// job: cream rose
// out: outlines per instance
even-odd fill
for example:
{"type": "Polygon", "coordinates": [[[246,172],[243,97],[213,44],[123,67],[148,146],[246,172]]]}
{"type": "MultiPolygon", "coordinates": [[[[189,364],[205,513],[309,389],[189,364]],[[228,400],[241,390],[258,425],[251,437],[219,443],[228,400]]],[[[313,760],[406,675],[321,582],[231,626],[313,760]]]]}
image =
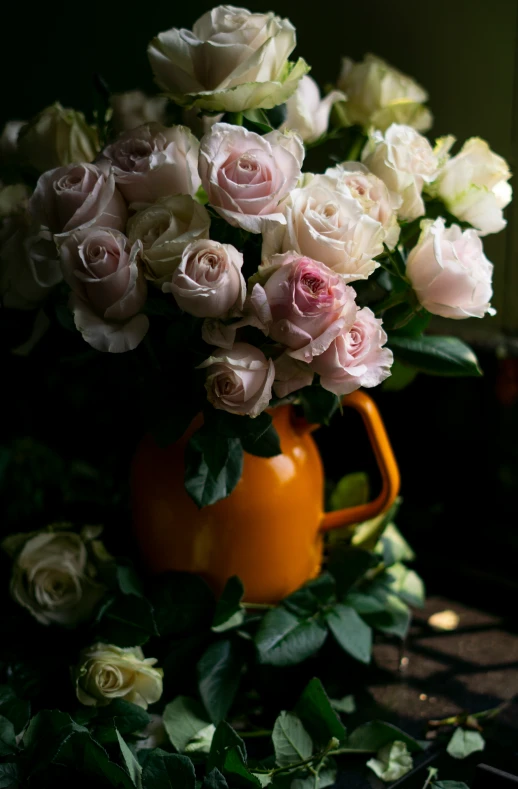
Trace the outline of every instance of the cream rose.
{"type": "Polygon", "coordinates": [[[72,290],[70,306],[74,314],[75,325],[89,344],[100,351],[116,353],[132,350],[142,341],[149,327],[148,317],[139,313],[145,302],[147,291],[146,280],[137,262],[142,248],[138,241],[132,245],[121,232],[103,228],[93,228],[74,232],[66,239],[60,250],[64,278],[72,290]]]}
{"type": "Polygon", "coordinates": [[[127,220],[127,208],[123,198],[116,186],[114,176],[108,165],[80,164],[72,164],[65,167],[60,167],[45,173],[40,177],[30,201],[30,210],[35,220],[55,234],[58,244],[73,230],[97,226],[123,230],[127,220]]]}
{"type": "MultiPolygon", "coordinates": [[[[42,532],[30,535],[24,540],[22,536],[18,550],[14,557],[10,588],[13,599],[24,607],[43,625],[56,624],[66,626],[74,626],[90,618],[96,606],[107,589],[97,579],[97,571],[88,550],[88,543],[93,534],[85,529],[82,535],[69,531],[42,532]]],[[[10,553],[9,538],[3,546],[10,553]]]]}
{"type": "Polygon", "coordinates": [[[224,123],[217,123],[202,139],[200,145],[199,170],[202,183],[211,204],[231,225],[240,227],[253,233],[261,233],[269,223],[285,223],[282,202],[297,184],[304,155],[304,147],[298,136],[274,131],[263,136],[239,127],[224,123]]]}
{"type": "Polygon", "coordinates": [[[384,132],[392,123],[405,124],[423,132],[428,130],[433,122],[430,111],[423,104],[428,100],[428,94],[419,84],[378,57],[369,53],[361,63],[354,63],[350,58],[343,58],[341,72],[336,86],[347,95],[346,110],[351,123],[360,125],[367,129],[371,126],[384,132]]]}
{"type": "Polygon", "coordinates": [[[345,100],[345,95],[340,91],[331,91],[322,100],[318,84],[309,76],[305,74],[300,81],[296,90],[286,103],[287,113],[286,119],[280,130],[295,130],[304,142],[314,142],[327,132],[331,110],[336,102],[345,100]]]}
{"type": "Polygon", "coordinates": [[[129,220],[127,230],[129,239],[132,244],[139,240],[142,244],[145,276],[159,286],[169,279],[179,264],[184,250],[189,244],[201,239],[209,239],[210,216],[207,210],[188,195],[178,195],[157,201],[155,204],[139,211],[129,220]]]}
{"type": "Polygon", "coordinates": [[[157,662],[156,658],[145,658],[141,647],[123,648],[108,644],[97,643],[81,652],[78,664],[74,671],[74,675],[77,699],[83,704],[89,706],[105,706],[115,699],[120,698],[144,708],[160,699],[163,688],[163,670],[154,667],[157,662]]]}
{"type": "Polygon", "coordinates": [[[167,103],[167,98],[160,96],[148,96],[140,90],[135,90],[112,95],[110,99],[113,113],[112,118],[112,124],[115,132],[119,133],[131,130],[148,123],[164,123],[167,103]]]}
{"type": "MultiPolygon", "coordinates": [[[[503,210],[512,200],[512,189],[508,181],[511,175],[507,162],[491,150],[487,142],[479,138],[471,138],[465,142],[460,152],[451,158],[447,158],[445,163],[440,169],[436,179],[428,188],[429,193],[441,199],[450,213],[459,219],[474,226],[482,236],[492,233],[500,232],[507,224],[503,216],[503,210]]],[[[437,141],[441,151],[453,144],[456,138],[450,137],[446,139],[446,146],[442,145],[443,140],[437,141]]]]}
{"type": "Polygon", "coordinates": [[[287,60],[296,45],[295,29],[288,20],[283,20],[271,13],[262,14],[231,6],[219,6],[201,16],[190,30],[173,28],[158,35],[149,45],[148,55],[157,82],[178,105],[197,107],[213,111],[239,112],[257,107],[270,108],[283,103],[296,89],[298,81],[309,68],[301,58],[294,65],[287,60]]]}
{"type": "Polygon", "coordinates": [[[492,294],[492,276],[493,266],[484,255],[482,243],[476,232],[470,229],[463,232],[456,224],[446,229],[443,218],[439,218],[433,222],[429,220],[422,223],[423,231],[416,247],[412,249],[408,257],[406,272],[421,304],[430,312],[447,318],[460,319],[471,317],[483,317],[486,313],[495,314],[490,305],[492,294]]]}
{"type": "Polygon", "coordinates": [[[163,284],[162,290],[167,293],[171,293],[180,308],[191,315],[207,318],[218,318],[227,315],[232,308],[238,310],[242,309],[246,293],[246,283],[241,273],[243,262],[243,256],[234,246],[208,240],[201,240],[188,245],[185,249],[179,265],[173,274],[171,281],[163,284]]]}
{"type": "Polygon", "coordinates": [[[383,135],[380,131],[372,132],[362,154],[362,160],[369,170],[382,179],[390,191],[402,199],[398,210],[399,219],[410,221],[425,214],[425,208],[422,196],[423,187],[435,179],[438,167],[438,159],[427,139],[409,126],[392,124],[383,135]]]}
{"type": "Polygon", "coordinates": [[[149,123],[124,133],[103,151],[103,157],[110,162],[119,189],[129,204],[150,204],[161,198],[179,194],[195,195],[200,185],[200,179],[198,173],[198,141],[187,127],[175,126],[168,128],[157,123],[149,123]]]}
{"type": "Polygon", "coordinates": [[[320,375],[320,383],[323,388],[339,396],[348,394],[361,387],[371,388],[378,385],[390,375],[393,355],[389,349],[383,347],[388,338],[382,327],[382,323],[367,306],[358,310],[353,325],[338,336],[324,353],[314,359],[310,366],[312,370],[320,375]]]}
{"type": "Polygon", "coordinates": [[[337,185],[336,179],[324,175],[306,176],[305,186],[293,190],[285,204],[286,226],[267,228],[263,239],[262,258],[266,261],[275,253],[293,251],[321,262],[348,281],[365,279],[380,265],[373,259],[382,252],[385,232],[380,222],[365,213],[358,200],[337,185]]]}
{"type": "Polygon", "coordinates": [[[273,362],[267,359],[259,349],[246,343],[238,342],[229,350],[218,350],[198,367],[207,369],[205,384],[208,400],[214,407],[231,413],[248,415],[254,417],[266,409],[271,398],[271,392],[275,371],[273,362]]]}

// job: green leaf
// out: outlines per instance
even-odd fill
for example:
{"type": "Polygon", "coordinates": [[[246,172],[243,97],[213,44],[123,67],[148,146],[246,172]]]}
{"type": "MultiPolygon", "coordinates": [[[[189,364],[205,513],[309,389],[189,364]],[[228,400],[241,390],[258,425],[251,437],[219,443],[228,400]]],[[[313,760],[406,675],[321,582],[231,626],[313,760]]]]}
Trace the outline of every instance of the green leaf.
{"type": "Polygon", "coordinates": [[[352,607],[339,603],[326,613],[326,620],[338,644],[349,654],[356,659],[364,663],[369,663],[371,659],[372,645],[372,629],[357,613],[352,607]]]}
{"type": "Polygon", "coordinates": [[[156,626],[161,636],[165,636],[187,634],[191,635],[194,630],[209,628],[215,607],[214,595],[204,580],[195,574],[178,572],[169,572],[161,575],[155,581],[150,594],[150,599],[153,606],[156,626]]]}
{"type": "Polygon", "coordinates": [[[334,709],[321,682],[318,678],[313,678],[306,687],[295,707],[295,712],[309,732],[314,741],[327,744],[333,736],[341,742],[345,739],[346,731],[334,709]]]}
{"type": "Polygon", "coordinates": [[[407,604],[416,607],[423,608],[425,600],[425,588],[422,579],[412,570],[408,568],[402,563],[396,563],[387,569],[378,579],[379,583],[386,585],[388,589],[399,597],[407,604]]]}
{"type": "Polygon", "coordinates": [[[223,721],[217,727],[212,742],[207,765],[207,773],[216,768],[222,771],[227,752],[232,748],[236,748],[240,751],[244,762],[246,762],[246,748],[244,742],[235,731],[228,723],[223,721]]]}
{"type": "Polygon", "coordinates": [[[256,456],[268,458],[276,456],[282,453],[279,436],[273,425],[269,425],[265,431],[255,438],[245,437],[241,439],[243,450],[248,453],[256,456]]]}
{"type": "Polygon", "coordinates": [[[19,774],[17,764],[10,762],[0,763],[0,789],[11,789],[14,787],[18,786],[18,782],[19,774]]]}
{"type": "Polygon", "coordinates": [[[185,458],[186,467],[185,474],[185,486],[188,493],[199,508],[215,503],[229,496],[241,478],[243,463],[243,449],[239,439],[217,436],[201,429],[191,437],[186,449],[185,458]]]}
{"type": "Polygon", "coordinates": [[[292,713],[285,712],[281,712],[274,725],[272,737],[275,753],[276,764],[280,767],[285,767],[300,761],[308,759],[313,754],[313,744],[310,736],[304,727],[300,719],[292,713]]]}
{"type": "Polygon", "coordinates": [[[220,771],[215,767],[211,772],[206,775],[203,781],[202,785],[202,789],[227,789],[228,787],[227,781],[220,771]]]}
{"type": "Polygon", "coordinates": [[[245,760],[241,751],[237,746],[232,746],[226,753],[223,768],[223,772],[229,775],[231,786],[237,785],[247,787],[260,788],[260,782],[248,768],[245,760]]]}
{"type": "Polygon", "coordinates": [[[144,789],[195,789],[195,773],[193,764],[188,757],[165,752],[160,747],[146,752],[142,758],[142,774],[144,789]]]}
{"type": "Polygon", "coordinates": [[[406,638],[411,621],[411,612],[407,604],[396,595],[390,592],[384,587],[382,583],[376,582],[366,589],[383,604],[383,611],[377,613],[364,615],[365,620],[374,628],[384,633],[397,636],[402,639],[406,638]]]}
{"type": "Polygon", "coordinates": [[[286,598],[281,601],[282,606],[296,615],[301,616],[314,614],[327,604],[335,599],[335,580],[331,574],[324,572],[315,579],[308,582],[286,598]]]}
{"type": "Polygon", "coordinates": [[[424,750],[418,741],[406,734],[397,727],[389,723],[383,721],[375,720],[360,726],[353,731],[346,740],[345,747],[349,752],[368,753],[376,753],[382,748],[388,744],[397,741],[404,743],[410,752],[414,752],[424,750]]]}
{"type": "Polygon", "coordinates": [[[264,134],[268,133],[272,131],[272,127],[266,114],[263,109],[251,109],[243,112],[243,118],[250,122],[244,125],[257,133],[264,134]]]}
{"type": "Polygon", "coordinates": [[[299,618],[281,606],[268,612],[262,621],[255,638],[255,643],[259,653],[260,663],[277,666],[287,666],[299,663],[316,653],[322,646],[327,636],[327,630],[318,617],[314,616],[299,618]]]}
{"type": "Polygon", "coordinates": [[[432,336],[428,335],[417,338],[391,335],[388,343],[396,358],[413,366],[418,370],[431,375],[448,376],[481,376],[482,372],[479,366],[477,358],[471,348],[459,339],[455,337],[432,336]]]}
{"type": "Polygon", "coordinates": [[[116,731],[117,738],[126,769],[130,778],[137,789],[142,789],[142,768],[134,755],[118,731],[116,731]]]}
{"type": "Polygon", "coordinates": [[[354,590],[353,590],[348,593],[343,602],[356,610],[358,614],[363,615],[383,612],[385,609],[384,603],[375,596],[354,590]]]}
{"type": "Polygon", "coordinates": [[[337,776],[337,768],[328,766],[324,769],[320,769],[317,775],[313,775],[306,770],[306,777],[302,778],[293,778],[289,784],[289,789],[324,789],[335,784],[337,776]]]}
{"type": "Polygon", "coordinates": [[[15,732],[18,733],[23,729],[30,717],[30,702],[19,699],[12,688],[7,685],[0,685],[0,715],[10,720],[14,727],[15,732]]]}
{"type": "Polygon", "coordinates": [[[0,757],[8,756],[11,755],[17,751],[15,730],[11,721],[0,715],[0,757]]]}
{"type": "Polygon", "coordinates": [[[42,771],[51,764],[65,741],[74,733],[79,732],[89,736],[88,731],[85,727],[76,724],[68,714],[57,710],[44,710],[37,713],[31,720],[23,735],[24,754],[29,768],[29,775],[42,771]]]}
{"type": "Polygon", "coordinates": [[[432,784],[430,789],[470,789],[464,782],[450,781],[441,781],[439,782],[435,782],[432,784]]]}
{"type": "Polygon", "coordinates": [[[140,646],[148,641],[150,637],[158,634],[154,620],[152,607],[147,599],[133,595],[126,595],[112,600],[104,610],[98,626],[98,639],[122,647],[140,646]]]}
{"type": "Polygon", "coordinates": [[[143,597],[143,592],[142,583],[134,568],[130,566],[117,565],[116,572],[117,582],[122,593],[126,595],[134,595],[138,597],[143,597]]]}
{"type": "Polygon", "coordinates": [[[115,699],[108,706],[97,708],[94,722],[94,727],[92,732],[94,739],[103,742],[115,741],[117,738],[116,730],[123,735],[132,734],[142,730],[150,723],[150,717],[148,713],[138,705],[128,702],[122,699],[115,699]]]}
{"type": "Polygon", "coordinates": [[[384,391],[401,391],[413,382],[420,371],[410,366],[404,364],[396,359],[393,363],[391,369],[391,374],[382,384],[381,389],[384,391]]]}
{"type": "Polygon", "coordinates": [[[342,596],[346,594],[354,584],[362,578],[368,570],[377,565],[380,561],[378,557],[370,552],[353,547],[345,546],[341,544],[337,544],[333,549],[329,557],[328,565],[329,571],[334,577],[336,582],[338,594],[342,596]]]}
{"type": "Polygon", "coordinates": [[[458,727],[453,734],[447,746],[447,751],[450,756],[456,759],[462,759],[466,758],[475,752],[483,751],[485,747],[485,740],[479,732],[471,730],[466,730],[458,727]]]}
{"type": "Polygon", "coordinates": [[[199,692],[205,707],[213,723],[217,724],[225,718],[233,702],[241,680],[241,674],[244,663],[244,657],[235,644],[229,638],[213,642],[207,649],[201,658],[197,667],[199,692]]]}
{"type": "Polygon", "coordinates": [[[351,714],[356,711],[356,707],[355,700],[353,695],[348,695],[340,699],[330,699],[330,703],[333,709],[340,713],[347,714],[351,714]]]}
{"type": "Polygon", "coordinates": [[[367,762],[367,766],[384,782],[390,782],[398,780],[412,770],[413,766],[413,759],[404,742],[399,741],[395,741],[381,748],[376,757],[371,759],[367,762]]]}
{"type": "Polygon", "coordinates": [[[185,754],[198,753],[209,754],[215,732],[215,727],[213,724],[209,724],[208,726],[198,732],[189,742],[185,748],[185,754]]]}
{"type": "Polygon", "coordinates": [[[324,389],[319,385],[313,385],[300,390],[300,398],[304,411],[305,417],[310,424],[315,424],[328,425],[331,418],[340,405],[340,399],[335,395],[324,389]]]}
{"type": "Polygon", "coordinates": [[[168,737],[178,752],[182,752],[192,738],[209,725],[210,721],[206,719],[205,713],[201,704],[195,700],[184,696],[179,696],[166,706],[163,713],[163,721],[168,737]]]}
{"type": "Polygon", "coordinates": [[[383,557],[384,564],[388,567],[398,562],[411,561],[415,560],[415,554],[411,547],[393,523],[388,523],[378,543],[374,550],[383,557]]]}
{"type": "Polygon", "coordinates": [[[341,478],[335,487],[330,498],[330,510],[337,510],[363,504],[369,501],[370,493],[369,476],[363,472],[356,472],[347,475],[341,478]]]}
{"type": "MultiPolygon", "coordinates": [[[[128,789],[135,789],[135,784],[126,772],[117,764],[111,761],[102,746],[95,742],[87,734],[74,734],[67,740],[66,747],[68,752],[67,763],[75,766],[79,772],[83,771],[93,776],[105,779],[114,787],[128,789]]],[[[63,748],[59,754],[59,762],[63,757],[63,748]]]]}
{"type": "Polygon", "coordinates": [[[355,529],[350,543],[355,547],[365,550],[372,551],[377,544],[379,539],[386,529],[392,522],[398,511],[401,500],[397,499],[388,511],[374,518],[359,524],[355,529]]]}
{"type": "Polygon", "coordinates": [[[281,450],[279,437],[272,423],[272,418],[268,413],[263,412],[254,418],[246,416],[231,414],[221,410],[212,409],[206,413],[205,423],[210,432],[215,432],[227,438],[236,438],[240,440],[244,450],[250,454],[265,457],[270,457],[280,454],[281,450]]]}
{"type": "Polygon", "coordinates": [[[237,576],[233,576],[228,580],[222,593],[217,603],[212,625],[212,629],[216,632],[220,632],[228,627],[231,622],[242,623],[244,616],[244,612],[241,606],[241,601],[244,594],[244,587],[241,581],[237,576]]]}

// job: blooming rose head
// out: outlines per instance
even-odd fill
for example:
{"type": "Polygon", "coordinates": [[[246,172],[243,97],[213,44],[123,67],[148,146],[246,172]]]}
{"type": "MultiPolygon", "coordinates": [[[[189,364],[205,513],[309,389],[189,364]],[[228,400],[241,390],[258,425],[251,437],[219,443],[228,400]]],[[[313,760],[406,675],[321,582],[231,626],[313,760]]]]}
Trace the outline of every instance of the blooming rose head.
{"type": "Polygon", "coordinates": [[[97,580],[97,570],[89,551],[88,542],[100,532],[86,528],[81,535],[70,531],[42,532],[8,538],[2,547],[10,553],[16,541],[17,550],[14,557],[10,589],[13,599],[24,607],[43,625],[56,624],[67,626],[74,626],[90,618],[96,606],[105,592],[105,587],[97,580]]]}
{"type": "Polygon", "coordinates": [[[380,223],[385,231],[384,243],[391,249],[395,247],[399,238],[400,228],[397,219],[397,209],[401,203],[401,198],[397,195],[391,194],[383,181],[371,172],[363,164],[356,162],[343,162],[342,164],[327,169],[325,175],[336,180],[337,188],[343,188],[359,202],[366,214],[380,223]]]}
{"type": "Polygon", "coordinates": [[[411,250],[407,260],[407,274],[421,304],[430,312],[447,318],[460,319],[471,317],[483,317],[485,313],[494,314],[490,306],[492,294],[492,276],[493,266],[484,255],[482,243],[476,232],[471,229],[463,231],[456,224],[446,229],[443,218],[438,218],[435,222],[427,221],[422,222],[423,231],[416,247],[411,250]]]}
{"type": "Polygon", "coordinates": [[[397,70],[378,57],[369,53],[361,63],[355,63],[348,58],[343,58],[341,71],[337,85],[347,96],[347,113],[351,123],[360,125],[367,129],[372,126],[384,132],[392,123],[405,124],[423,132],[428,130],[432,123],[431,113],[423,104],[428,98],[426,91],[412,79],[397,70]]]}
{"type": "Polygon", "coordinates": [[[122,352],[134,349],[141,342],[149,327],[147,316],[138,314],[145,302],[147,290],[145,278],[137,263],[141,248],[140,241],[132,245],[121,232],[103,228],[93,228],[74,232],[66,239],[60,250],[64,278],[72,290],[70,306],[73,311],[76,326],[88,343],[99,351],[122,352]]]}
{"type": "Polygon", "coordinates": [[[78,664],[74,672],[77,699],[83,704],[89,706],[105,706],[115,699],[120,698],[144,708],[160,699],[163,687],[162,670],[154,667],[157,662],[156,658],[145,658],[141,647],[123,648],[108,644],[97,643],[81,652],[78,664]]]}
{"type": "Polygon", "coordinates": [[[118,187],[129,204],[150,204],[163,197],[179,194],[195,195],[200,185],[198,170],[198,141],[187,127],[175,126],[168,128],[157,123],[149,123],[124,133],[113,143],[103,150],[103,155],[111,164],[118,187]]]}
{"type": "MultiPolygon", "coordinates": [[[[449,211],[460,220],[473,225],[482,236],[492,233],[500,232],[506,225],[506,221],[503,217],[503,210],[512,200],[512,189],[508,181],[511,175],[507,162],[492,151],[486,141],[479,138],[471,138],[465,142],[460,152],[451,158],[446,157],[446,161],[439,171],[436,179],[430,186],[428,191],[442,200],[449,211]]],[[[448,137],[444,146],[444,139],[437,141],[441,152],[453,144],[454,138],[448,137]]]]}
{"type": "Polygon", "coordinates": [[[369,170],[382,179],[390,191],[402,199],[398,210],[399,219],[410,221],[426,213],[421,193],[425,184],[434,180],[438,166],[438,159],[427,139],[409,126],[392,124],[383,135],[379,130],[372,133],[362,153],[362,160],[369,170]]]}
{"type": "Polygon", "coordinates": [[[347,395],[360,387],[370,388],[378,385],[390,375],[390,370],[393,360],[393,354],[389,349],[381,347],[387,342],[387,336],[382,327],[382,323],[367,306],[358,310],[353,325],[338,336],[324,353],[314,359],[310,366],[312,370],[320,375],[320,382],[323,388],[339,396],[347,395]]]}
{"type": "Polygon", "coordinates": [[[160,96],[148,96],[138,89],[126,92],[112,95],[110,100],[113,112],[112,123],[115,132],[119,133],[131,130],[148,123],[164,123],[167,102],[167,98],[160,96]]]}
{"type": "Polygon", "coordinates": [[[97,226],[123,230],[127,219],[127,208],[123,198],[116,186],[113,173],[105,165],[85,164],[73,164],[55,169],[41,175],[30,201],[30,210],[35,220],[58,236],[57,241],[62,241],[67,234],[76,229],[97,226]]]}
{"type": "Polygon", "coordinates": [[[253,233],[261,233],[267,222],[284,223],[283,208],[279,205],[294,187],[300,175],[300,170],[304,155],[304,148],[298,136],[273,131],[263,136],[226,123],[217,123],[202,139],[200,145],[199,170],[202,183],[211,204],[231,225],[240,227],[253,233]]]}
{"type": "Polygon", "coordinates": [[[373,258],[382,252],[385,233],[381,223],[365,213],[359,201],[339,186],[336,179],[323,175],[306,178],[306,185],[293,190],[285,204],[286,225],[267,229],[263,239],[262,259],[267,261],[273,253],[294,251],[321,262],[348,281],[366,279],[379,265],[373,258]]]}
{"type": "Polygon", "coordinates": [[[273,362],[267,359],[259,349],[246,343],[237,342],[231,350],[219,349],[199,366],[207,370],[205,385],[209,402],[216,408],[232,413],[255,417],[267,407],[271,398],[271,392],[275,371],[273,362]]]}
{"type": "Polygon", "coordinates": [[[149,45],[148,55],[157,82],[177,104],[202,108],[207,110],[234,112],[261,107],[271,108],[285,102],[295,89],[299,80],[308,69],[302,58],[295,65],[286,60],[296,45],[295,30],[289,20],[283,20],[271,13],[262,14],[231,6],[219,6],[201,16],[190,30],[173,28],[158,35],[149,45]]]}
{"type": "Polygon", "coordinates": [[[344,328],[351,325],[356,313],[355,292],[344,280],[321,263],[293,252],[274,256],[271,262],[260,267],[259,277],[268,277],[263,287],[260,283],[254,285],[250,299],[253,308],[271,338],[289,348],[288,355],[309,363],[314,356],[322,353],[344,328]]]}
{"type": "Polygon", "coordinates": [[[171,282],[167,282],[161,287],[164,292],[170,292],[181,309],[194,316],[208,318],[217,318],[225,316],[232,308],[241,309],[246,295],[246,284],[241,272],[244,257],[234,246],[209,240],[201,240],[190,244],[185,248],[179,265],[172,276],[171,282]]]}
{"type": "Polygon", "coordinates": [[[300,81],[296,90],[286,103],[287,111],[286,120],[280,128],[282,130],[295,130],[305,142],[314,142],[328,130],[330,112],[334,103],[345,100],[345,95],[340,91],[332,91],[322,100],[318,85],[310,76],[304,75],[300,81]]]}
{"type": "Polygon", "coordinates": [[[18,153],[22,161],[42,173],[48,170],[69,165],[75,162],[91,162],[95,157],[99,149],[99,141],[96,129],[87,123],[83,114],[72,109],[65,109],[58,102],[45,109],[21,129],[17,142],[18,153]]]}
{"type": "Polygon", "coordinates": [[[130,242],[135,243],[138,239],[142,245],[145,276],[159,286],[168,280],[179,264],[183,253],[187,245],[201,239],[209,239],[210,217],[207,210],[188,195],[177,195],[172,197],[162,199],[138,212],[129,220],[127,231],[130,242]]]}

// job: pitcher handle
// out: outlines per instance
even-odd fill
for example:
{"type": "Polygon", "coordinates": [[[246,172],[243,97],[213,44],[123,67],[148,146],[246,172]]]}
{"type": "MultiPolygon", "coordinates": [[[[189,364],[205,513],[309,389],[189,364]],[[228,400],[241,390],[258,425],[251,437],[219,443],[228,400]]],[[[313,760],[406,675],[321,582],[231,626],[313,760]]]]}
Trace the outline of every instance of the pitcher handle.
{"type": "MultiPolygon", "coordinates": [[[[354,408],[362,417],[372,447],[376,458],[382,481],[382,489],[378,496],[371,502],[331,512],[325,513],[320,527],[323,532],[331,529],[359,523],[373,518],[389,509],[397,497],[400,486],[400,476],[397,464],[385,427],[378,409],[373,400],[361,390],[357,390],[343,398],[342,405],[354,408]]],[[[312,425],[308,429],[314,429],[312,425]]]]}

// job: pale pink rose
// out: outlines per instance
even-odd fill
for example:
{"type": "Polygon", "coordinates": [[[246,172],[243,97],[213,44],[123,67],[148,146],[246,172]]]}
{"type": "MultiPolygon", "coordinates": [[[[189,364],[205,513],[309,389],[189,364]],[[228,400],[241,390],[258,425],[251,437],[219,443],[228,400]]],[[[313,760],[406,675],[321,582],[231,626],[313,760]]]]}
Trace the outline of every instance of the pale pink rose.
{"type": "Polygon", "coordinates": [[[286,103],[287,114],[286,119],[280,128],[281,131],[292,130],[298,132],[304,142],[314,142],[327,132],[329,123],[329,117],[333,106],[336,102],[346,100],[346,95],[340,91],[331,91],[322,99],[318,85],[313,78],[308,75],[304,75],[298,84],[297,89],[286,103]]]}
{"type": "Polygon", "coordinates": [[[123,230],[127,220],[127,208],[123,198],[116,186],[114,176],[107,164],[73,164],[46,172],[41,175],[30,201],[29,209],[35,220],[55,234],[58,244],[72,231],[80,228],[101,227],[123,230]]]}
{"type": "Polygon", "coordinates": [[[271,398],[271,392],[275,371],[273,360],[268,360],[259,349],[246,343],[236,343],[231,350],[220,349],[201,364],[200,368],[207,368],[206,386],[208,400],[215,408],[232,413],[255,417],[267,407],[271,398]]]}
{"type": "Polygon", "coordinates": [[[284,352],[280,357],[275,360],[275,379],[273,387],[277,397],[283,398],[295,391],[311,385],[314,375],[310,365],[293,358],[284,352]]]}
{"type": "Polygon", "coordinates": [[[358,310],[353,326],[348,330],[339,335],[324,353],[314,359],[311,365],[312,370],[320,375],[320,382],[323,388],[339,396],[347,395],[360,387],[370,388],[378,385],[391,374],[390,370],[393,360],[393,354],[389,349],[382,347],[388,339],[381,322],[367,306],[358,310]]]}
{"type": "Polygon", "coordinates": [[[141,243],[137,241],[131,246],[127,238],[120,232],[105,228],[93,228],[74,232],[66,239],[60,249],[64,278],[72,290],[70,305],[74,315],[76,326],[88,343],[99,351],[122,352],[134,349],[141,342],[149,327],[148,317],[138,314],[145,302],[147,290],[145,278],[138,265],[138,257],[141,251],[141,243]]]}
{"type": "Polygon", "coordinates": [[[209,240],[201,240],[190,244],[185,248],[179,265],[172,275],[171,281],[163,284],[162,291],[172,294],[179,307],[186,312],[197,317],[216,318],[225,316],[232,308],[241,309],[246,295],[246,284],[241,272],[244,257],[234,246],[209,240]]]}
{"type": "Polygon", "coordinates": [[[138,89],[110,96],[113,113],[112,124],[116,133],[131,130],[146,123],[156,122],[162,123],[166,115],[167,98],[162,96],[149,96],[138,89]]]}
{"type": "Polygon", "coordinates": [[[197,165],[199,145],[198,141],[187,127],[181,126],[166,127],[158,123],[148,123],[121,134],[116,141],[103,150],[103,156],[111,163],[118,187],[129,204],[145,205],[153,203],[160,198],[181,194],[195,195],[200,185],[197,165]]]}
{"type": "Polygon", "coordinates": [[[430,312],[447,318],[460,319],[471,317],[483,317],[485,313],[494,314],[494,310],[489,306],[492,295],[492,278],[493,266],[484,254],[482,242],[475,230],[471,229],[463,231],[456,224],[446,229],[443,218],[437,218],[435,222],[427,221],[422,223],[423,231],[416,247],[412,249],[408,257],[406,273],[421,304],[430,312]]]}
{"type": "Polygon", "coordinates": [[[252,233],[260,233],[268,222],[285,224],[284,210],[281,203],[295,186],[300,175],[300,170],[304,155],[304,148],[299,136],[274,131],[262,136],[240,127],[218,122],[202,139],[200,145],[199,170],[202,183],[211,204],[231,225],[240,227],[252,233]]]}
{"type": "Polygon", "coordinates": [[[249,300],[264,329],[273,340],[288,347],[288,355],[306,362],[325,351],[333,340],[347,327],[352,325],[356,312],[355,291],[338,275],[319,262],[292,252],[273,256],[268,266],[260,266],[260,277],[267,278],[264,284],[255,283],[249,300]]]}

